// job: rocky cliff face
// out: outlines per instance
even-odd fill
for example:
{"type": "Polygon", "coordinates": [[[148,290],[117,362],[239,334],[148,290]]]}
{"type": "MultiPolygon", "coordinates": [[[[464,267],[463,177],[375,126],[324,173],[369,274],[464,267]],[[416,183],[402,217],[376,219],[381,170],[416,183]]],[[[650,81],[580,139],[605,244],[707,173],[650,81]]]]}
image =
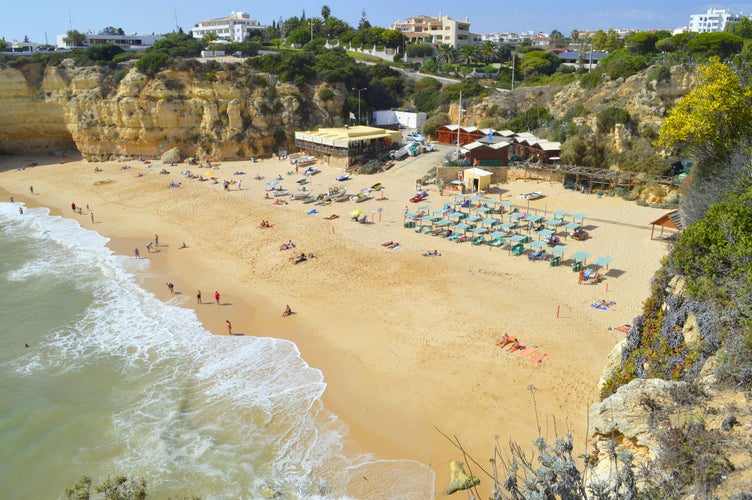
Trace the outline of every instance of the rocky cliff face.
{"type": "Polygon", "coordinates": [[[214,159],[240,158],[267,155],[288,145],[295,130],[306,130],[317,124],[330,124],[341,111],[347,89],[330,87],[326,101],[320,101],[317,87],[279,82],[274,76],[257,73],[241,65],[221,68],[198,76],[191,71],[166,71],[150,78],[134,70],[93,67],[76,68],[65,62],[53,68],[30,64],[18,69],[7,67],[0,69],[0,153],[43,153],[63,149],[77,149],[86,159],[99,160],[119,157],[158,156],[163,151],[177,147],[186,156],[196,154],[214,159]]]}
{"type": "Polygon", "coordinates": [[[637,318],[627,337],[612,352],[600,382],[601,391],[626,363],[633,363],[638,376],[589,409],[589,486],[605,483],[614,485],[626,479],[624,463],[618,457],[628,451],[633,457],[632,471],[638,487],[645,491],[675,492],[671,498],[743,498],[734,496],[749,491],[752,480],[752,409],[746,389],[717,382],[718,367],[726,361],[729,347],[723,344],[721,329],[713,320],[713,314],[704,303],[695,302],[686,298],[684,280],[673,276],[661,292],[664,296],[656,315],[637,318]],[[682,351],[699,353],[697,357],[682,355],[682,351]],[[655,376],[663,370],[668,367],[665,377],[655,376]]]}
{"type": "MultiPolygon", "coordinates": [[[[561,119],[578,108],[584,112],[575,114],[581,122],[595,129],[597,113],[608,107],[618,107],[627,110],[632,118],[638,125],[638,133],[650,128],[657,132],[666,116],[667,111],[674,106],[677,101],[697,85],[697,73],[695,67],[678,65],[671,68],[670,79],[659,81],[653,79],[651,69],[643,71],[626,79],[621,78],[614,80],[605,79],[601,85],[594,89],[586,89],[577,82],[563,86],[525,87],[494,94],[476,105],[463,112],[463,124],[476,124],[487,118],[505,121],[535,106],[546,107],[554,118],[561,119]]],[[[614,146],[619,150],[619,143],[627,139],[628,131],[622,129],[613,134],[614,146]]],[[[456,120],[457,111],[455,106],[450,108],[449,116],[456,120]]]]}

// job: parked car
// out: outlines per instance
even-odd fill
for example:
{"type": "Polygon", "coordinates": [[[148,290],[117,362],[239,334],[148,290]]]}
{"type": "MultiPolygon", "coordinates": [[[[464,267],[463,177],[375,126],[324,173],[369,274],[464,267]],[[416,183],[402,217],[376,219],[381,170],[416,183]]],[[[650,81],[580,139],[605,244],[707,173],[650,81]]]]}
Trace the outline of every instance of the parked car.
{"type": "Polygon", "coordinates": [[[409,132],[406,136],[407,139],[411,141],[420,142],[424,142],[425,140],[425,136],[423,136],[420,132],[416,130],[416,131],[409,132]]]}

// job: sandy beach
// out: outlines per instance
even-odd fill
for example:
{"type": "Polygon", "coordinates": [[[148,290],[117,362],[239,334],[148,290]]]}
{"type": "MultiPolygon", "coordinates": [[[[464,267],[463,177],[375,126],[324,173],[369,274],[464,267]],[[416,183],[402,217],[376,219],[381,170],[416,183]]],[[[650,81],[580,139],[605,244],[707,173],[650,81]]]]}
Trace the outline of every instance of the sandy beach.
{"type": "MultiPolygon", "coordinates": [[[[456,437],[477,461],[486,467],[497,440],[504,447],[510,438],[528,449],[538,434],[531,387],[534,392],[543,435],[552,437],[570,428],[580,454],[585,448],[587,408],[598,399],[597,382],[611,349],[625,336],[615,327],[632,322],[649,290],[650,279],[668,250],[664,242],[650,239],[650,222],[666,213],[619,199],[578,193],[549,182],[517,181],[495,186],[488,197],[517,204],[521,210],[550,215],[555,210],[587,214],[583,224],[593,237],[582,242],[560,236],[567,249],[561,266],[510,255],[508,249],[452,242],[404,228],[404,208],[417,209],[408,199],[415,193],[415,180],[442,160],[437,152],[401,162],[385,173],[335,182],[342,170],[319,164],[322,172],[310,177],[313,193],[340,183],[353,192],[380,182],[386,189],[364,203],[343,202],[321,207],[290,200],[280,206],[264,198],[266,183],[281,175],[280,184],[294,192],[302,175],[286,175],[295,167],[280,159],[225,162],[211,169],[218,183],[187,179],[181,171],[207,175],[207,169],[189,165],[165,166],[170,174],[161,174],[159,161],[149,165],[136,160],[93,164],[74,158],[0,157],[0,195],[35,206],[44,206],[112,239],[109,245],[117,254],[132,255],[136,246],[151,263],[149,274],[139,277],[144,287],[161,297],[195,309],[206,328],[219,335],[227,335],[226,320],[231,321],[235,335],[272,336],[295,341],[307,363],[323,371],[327,387],[322,403],[349,426],[346,444],[350,453],[371,453],[383,459],[411,459],[429,464],[436,473],[436,496],[442,496],[449,479],[449,462],[463,457],[436,429],[456,437]],[[567,259],[579,250],[613,258],[602,282],[580,284],[567,259]],[[505,332],[536,350],[528,358],[502,349],[495,344],[505,332]],[[360,208],[372,224],[351,223],[349,213],[360,208]],[[519,193],[540,190],[545,196],[529,202],[516,198],[519,193]],[[315,256],[296,265],[289,259],[300,252],[315,256]],[[606,310],[590,307],[598,299],[614,303],[606,310]],[[158,233],[159,245],[151,254],[145,247],[158,233]],[[295,314],[283,319],[282,313],[288,303],[295,314]],[[282,251],[279,246],[291,240],[297,247],[282,251]],[[82,215],[72,211],[71,202],[84,208],[82,215]],[[220,291],[222,305],[214,304],[214,291],[220,291]],[[428,250],[437,250],[441,256],[423,257],[428,250]],[[274,227],[258,228],[261,220],[268,220],[274,227]],[[196,290],[202,290],[203,305],[196,302],[196,290]],[[399,243],[398,249],[381,246],[389,241],[399,243]],[[164,284],[174,282],[175,296],[164,284]],[[33,161],[38,166],[17,170],[33,161]]],[[[425,202],[434,211],[455,198],[447,191],[442,197],[433,185],[425,202]]],[[[487,497],[492,483],[474,467],[481,480],[481,495],[487,497]]]]}

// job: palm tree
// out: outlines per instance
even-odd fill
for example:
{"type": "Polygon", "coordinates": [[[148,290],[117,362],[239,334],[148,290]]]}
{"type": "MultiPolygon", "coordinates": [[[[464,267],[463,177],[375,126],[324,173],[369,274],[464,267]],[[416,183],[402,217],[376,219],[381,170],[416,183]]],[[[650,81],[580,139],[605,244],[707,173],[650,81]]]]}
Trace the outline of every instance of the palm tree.
{"type": "Polygon", "coordinates": [[[324,20],[325,21],[330,17],[331,13],[331,9],[326,5],[323,5],[321,9],[321,16],[324,20]]]}
{"type": "Polygon", "coordinates": [[[479,52],[482,56],[482,59],[487,63],[496,62],[497,58],[497,44],[490,40],[486,40],[479,48],[479,52]]]}
{"type": "Polygon", "coordinates": [[[436,56],[436,60],[439,65],[450,64],[456,62],[458,56],[456,48],[450,45],[446,44],[441,44],[437,49],[436,56]]]}
{"type": "Polygon", "coordinates": [[[476,46],[472,44],[465,44],[460,47],[460,52],[461,58],[467,66],[468,66],[477,59],[477,53],[476,46]]]}

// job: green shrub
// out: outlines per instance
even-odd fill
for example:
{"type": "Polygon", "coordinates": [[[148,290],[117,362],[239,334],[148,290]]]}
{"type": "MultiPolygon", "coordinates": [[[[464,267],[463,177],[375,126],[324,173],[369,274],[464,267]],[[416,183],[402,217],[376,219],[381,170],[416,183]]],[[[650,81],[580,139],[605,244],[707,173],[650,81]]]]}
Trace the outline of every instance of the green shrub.
{"type": "Polygon", "coordinates": [[[608,133],[612,131],[616,124],[622,124],[628,126],[632,126],[632,121],[629,112],[624,109],[616,107],[609,107],[599,112],[596,117],[597,130],[601,133],[608,133]]]}
{"type": "Polygon", "coordinates": [[[579,80],[582,87],[586,89],[593,89],[598,87],[602,82],[602,74],[597,71],[589,73],[586,73],[581,76],[579,80]]]}
{"type": "Polygon", "coordinates": [[[158,72],[167,67],[169,57],[163,53],[144,53],[136,62],[136,68],[142,73],[150,76],[154,76],[158,72]]]}
{"type": "Polygon", "coordinates": [[[318,99],[325,102],[333,99],[335,95],[333,91],[329,88],[328,87],[324,87],[319,90],[319,91],[317,95],[318,99]]]}

